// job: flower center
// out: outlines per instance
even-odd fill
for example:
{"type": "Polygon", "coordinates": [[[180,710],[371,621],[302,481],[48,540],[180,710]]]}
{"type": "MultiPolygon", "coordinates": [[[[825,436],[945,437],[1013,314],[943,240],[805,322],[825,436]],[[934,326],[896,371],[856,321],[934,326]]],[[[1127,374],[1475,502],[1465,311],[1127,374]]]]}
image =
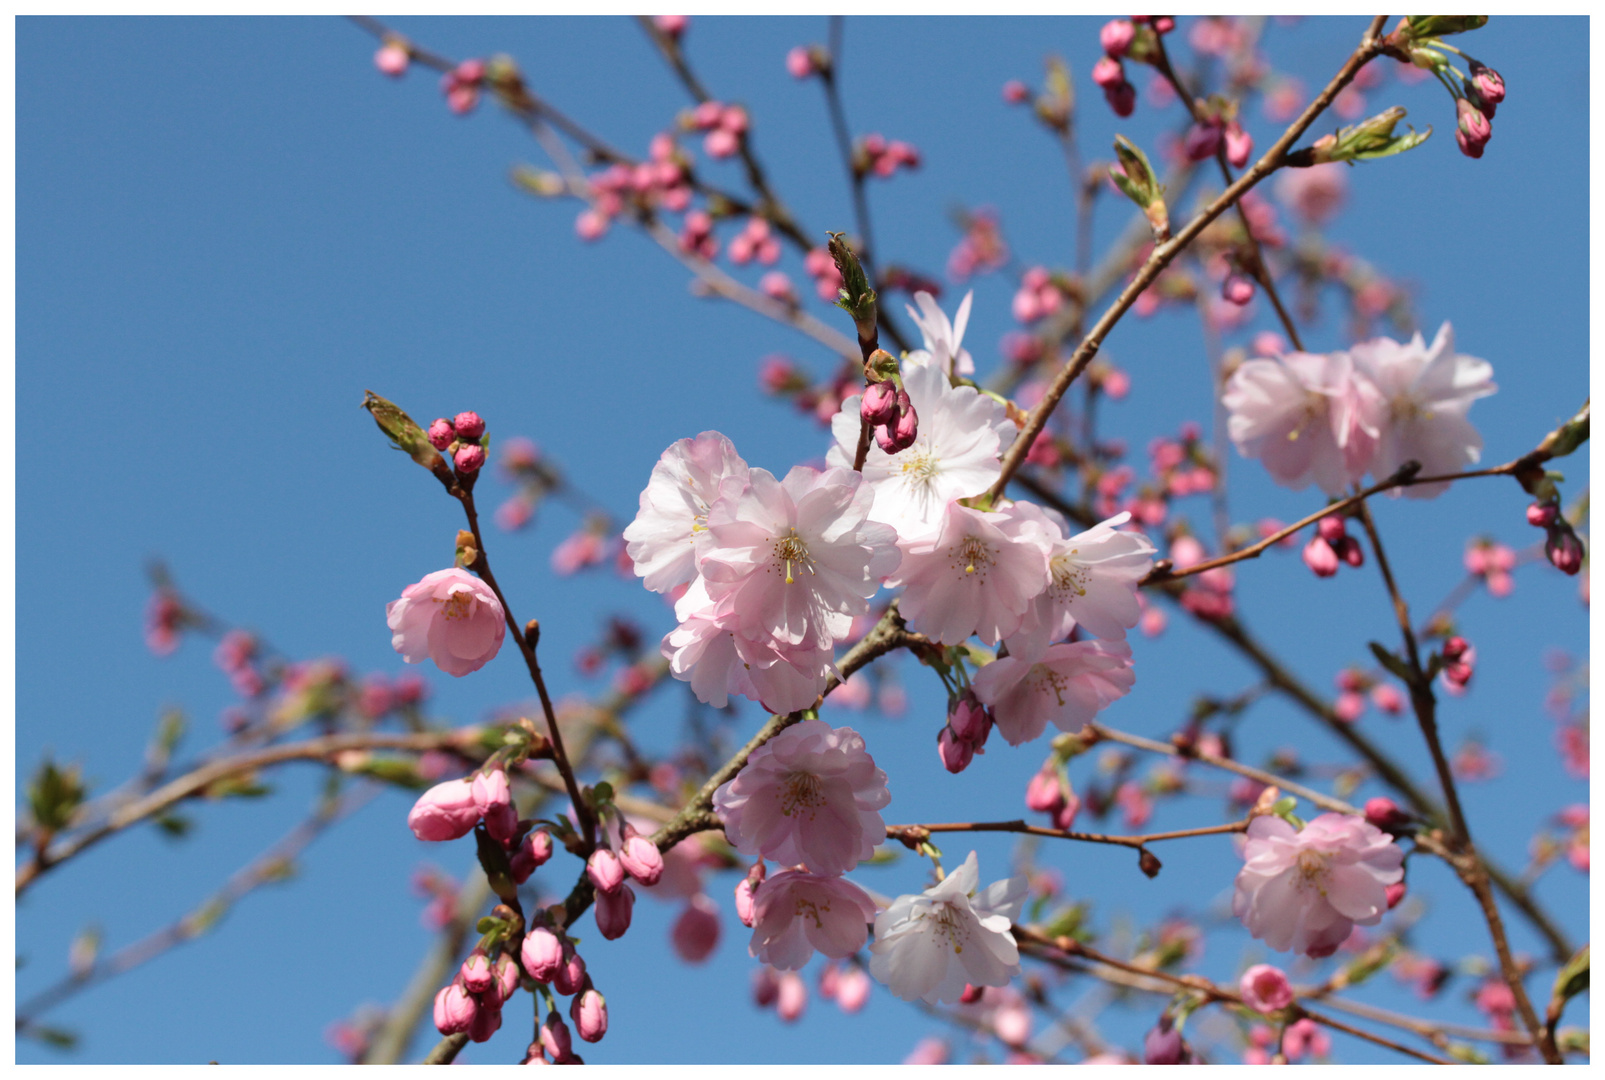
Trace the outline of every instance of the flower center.
{"type": "Polygon", "coordinates": [[[1327,396],[1314,392],[1307,392],[1302,416],[1297,424],[1288,432],[1287,440],[1296,441],[1304,435],[1307,430],[1312,430],[1325,419],[1329,406],[1327,396]]]}
{"type": "Polygon", "coordinates": [[[977,580],[984,581],[987,569],[993,565],[995,560],[991,547],[981,539],[973,536],[965,536],[961,542],[948,550],[954,570],[961,569],[965,575],[981,575],[977,580]]]}
{"type": "Polygon", "coordinates": [[[1033,666],[1027,677],[1034,685],[1038,692],[1050,692],[1054,694],[1060,707],[1065,706],[1064,691],[1069,681],[1066,676],[1046,665],[1039,664],[1033,666]]]}
{"type": "Polygon", "coordinates": [[[1054,599],[1067,603],[1072,603],[1076,596],[1086,596],[1086,587],[1091,577],[1090,568],[1080,564],[1072,558],[1078,549],[1053,559],[1050,565],[1052,579],[1049,588],[1050,593],[1054,599]]]}
{"type": "Polygon", "coordinates": [[[449,620],[464,619],[470,617],[473,613],[476,598],[469,592],[464,590],[454,592],[445,600],[436,599],[437,603],[443,604],[443,615],[449,620]]]}
{"type": "Polygon", "coordinates": [[[806,772],[794,772],[785,777],[778,794],[781,812],[786,817],[798,816],[806,812],[812,817],[812,811],[826,803],[818,775],[806,772]]]}
{"type": "Polygon", "coordinates": [[[1330,872],[1330,861],[1328,856],[1316,851],[1307,850],[1300,853],[1296,867],[1298,874],[1296,884],[1301,889],[1314,888],[1324,895],[1330,872]]]}
{"type": "Polygon", "coordinates": [[[900,455],[902,472],[909,480],[921,484],[928,484],[940,471],[940,460],[935,451],[923,437],[911,451],[900,455]]]}
{"type": "Polygon", "coordinates": [[[950,945],[956,955],[963,952],[963,941],[967,939],[966,930],[955,907],[950,904],[942,904],[920,913],[916,918],[934,921],[934,932],[938,938],[943,940],[945,945],[950,945]]]}
{"type": "Polygon", "coordinates": [[[801,918],[810,918],[814,921],[816,928],[822,928],[823,922],[821,912],[828,914],[831,909],[828,901],[818,904],[812,900],[799,896],[795,898],[794,917],[801,918]]]}
{"type": "Polygon", "coordinates": [[[805,542],[798,534],[796,528],[791,528],[783,535],[774,540],[774,558],[777,572],[783,568],[785,584],[795,584],[793,564],[797,564],[801,568],[806,568],[810,574],[815,572],[812,560],[805,542]]]}

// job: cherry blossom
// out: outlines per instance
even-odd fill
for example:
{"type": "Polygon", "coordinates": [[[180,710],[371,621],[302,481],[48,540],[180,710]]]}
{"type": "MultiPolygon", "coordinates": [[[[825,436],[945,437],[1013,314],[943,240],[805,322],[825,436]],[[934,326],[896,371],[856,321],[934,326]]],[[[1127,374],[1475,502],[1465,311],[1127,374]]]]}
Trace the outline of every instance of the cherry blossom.
{"type": "MultiPolygon", "coordinates": [[[[876,499],[869,519],[893,526],[905,541],[937,528],[950,500],[981,494],[1001,475],[1000,454],[1007,449],[1017,431],[1001,403],[968,386],[952,387],[946,374],[933,362],[922,362],[911,355],[902,365],[902,381],[920,421],[914,444],[892,456],[872,445],[862,471],[876,499]]],[[[859,395],[847,399],[831,422],[834,441],[826,457],[827,465],[850,468],[854,461],[861,423],[859,395]]]]}
{"type": "Polygon", "coordinates": [[[1008,656],[981,667],[971,682],[978,699],[992,708],[997,729],[1012,746],[1040,737],[1049,721],[1062,730],[1071,731],[1092,720],[1102,708],[1128,693],[1135,683],[1130,646],[1126,642],[1097,640],[1051,645],[1034,661],[1008,656]]]}
{"type": "Polygon", "coordinates": [[[1137,583],[1152,567],[1155,548],[1143,533],[1118,531],[1131,517],[1124,512],[1066,540],[1060,522],[1030,504],[1020,503],[1016,510],[1041,514],[1048,541],[1049,581],[1045,590],[1029,605],[1018,631],[1007,639],[1010,655],[1031,660],[1040,656],[1050,643],[1066,638],[1077,624],[1100,638],[1123,640],[1128,629],[1137,625],[1142,613],[1136,598],[1137,583]]]}
{"type": "Polygon", "coordinates": [[[687,612],[680,626],[663,638],[662,653],[670,662],[671,673],[678,679],[689,682],[698,699],[717,708],[726,706],[730,694],[746,696],[774,712],[792,712],[812,705],[835,671],[831,650],[804,646],[781,648],[769,641],[753,641],[732,632],[733,619],[727,610],[721,615],[698,579],[686,596],[700,595],[705,607],[687,612]]]}
{"type": "Polygon", "coordinates": [[[966,293],[951,323],[930,292],[918,291],[913,294],[918,310],[905,304],[907,311],[920,330],[924,341],[924,349],[910,352],[907,359],[929,363],[951,376],[971,376],[975,369],[973,359],[967,350],[962,348],[962,341],[969,317],[974,290],[966,293]]]}
{"type": "MultiPolygon", "coordinates": [[[[1372,467],[1373,476],[1385,479],[1407,461],[1420,461],[1424,477],[1455,472],[1479,461],[1483,438],[1465,417],[1471,405],[1477,399],[1496,392],[1489,362],[1455,352],[1451,324],[1444,322],[1429,348],[1418,333],[1406,344],[1382,337],[1353,346],[1355,368],[1373,380],[1386,407],[1386,421],[1372,467]]],[[[1393,489],[1389,494],[1431,499],[1448,488],[1447,482],[1393,489]]]]}
{"type": "Polygon", "coordinates": [[[498,653],[507,631],[502,605],[489,585],[465,570],[454,567],[426,575],[422,580],[404,590],[401,597],[386,606],[387,623],[393,633],[392,645],[408,664],[421,663],[427,656],[443,671],[458,678],[480,669],[498,653]]]}
{"type": "Polygon", "coordinates": [[[653,469],[647,488],[641,492],[638,515],[622,533],[636,572],[650,591],[665,592],[698,576],[693,541],[704,526],[710,507],[718,499],[723,481],[733,480],[736,488],[746,485],[749,469],[727,437],[713,430],[691,439],[682,439],[667,448],[653,469]]]}
{"type": "Polygon", "coordinates": [[[1298,830],[1280,817],[1258,816],[1250,823],[1243,852],[1245,863],[1236,880],[1233,911],[1250,933],[1274,949],[1321,957],[1331,955],[1357,925],[1377,925],[1387,908],[1386,887],[1403,879],[1403,852],[1386,833],[1359,817],[1326,812],[1298,830]]]}
{"type": "Polygon", "coordinates": [[[869,968],[871,974],[901,1000],[921,999],[931,1004],[958,1002],[968,986],[1003,986],[1020,973],[1019,952],[1010,927],[1020,912],[1028,890],[1025,877],[1013,877],[980,889],[977,856],[972,850],[964,863],[922,894],[899,896],[886,911],[877,914],[869,968]]]}
{"type": "Polygon", "coordinates": [[[748,953],[764,963],[781,970],[799,970],[810,960],[816,950],[833,959],[847,958],[863,947],[867,939],[869,925],[876,917],[875,903],[862,889],[840,877],[820,875],[801,870],[787,870],[767,877],[755,894],[754,931],[748,953]]]}
{"type": "Polygon", "coordinates": [[[885,837],[884,821],[878,812],[890,802],[885,773],[875,766],[861,736],[850,728],[831,728],[826,722],[811,718],[795,724],[753,752],[742,772],[716,790],[713,803],[728,838],[737,851],[791,865],[804,864],[815,873],[842,874],[869,857],[885,837]]]}
{"type": "Polygon", "coordinates": [[[1382,395],[1368,378],[1355,376],[1354,363],[1347,353],[1315,354],[1292,352],[1275,359],[1251,359],[1242,364],[1229,379],[1221,401],[1229,412],[1228,433],[1242,455],[1260,459],[1277,482],[1298,491],[1313,481],[1328,495],[1340,494],[1370,468],[1384,414],[1382,395]]]}

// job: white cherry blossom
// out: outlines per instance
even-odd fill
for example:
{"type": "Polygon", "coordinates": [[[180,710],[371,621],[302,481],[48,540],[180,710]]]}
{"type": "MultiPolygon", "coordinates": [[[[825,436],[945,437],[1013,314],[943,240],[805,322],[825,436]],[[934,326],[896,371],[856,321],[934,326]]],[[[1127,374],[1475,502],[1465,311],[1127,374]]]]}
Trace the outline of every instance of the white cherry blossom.
{"type": "Polygon", "coordinates": [[[1130,520],[1130,513],[1122,513],[1066,539],[1058,517],[1027,502],[1016,504],[1019,513],[1039,515],[1048,538],[1049,584],[1029,606],[1018,631],[1007,639],[1009,655],[1022,659],[1038,659],[1051,643],[1065,639],[1076,625],[1103,639],[1122,640],[1142,615],[1136,598],[1137,583],[1152,567],[1156,549],[1144,534],[1118,530],[1130,520]]]}
{"type": "Polygon", "coordinates": [[[973,290],[967,292],[951,323],[931,293],[920,290],[913,295],[919,310],[912,306],[904,306],[920,330],[924,341],[924,349],[911,351],[908,358],[927,359],[949,375],[972,376],[975,369],[973,359],[967,350],[962,348],[962,341],[969,317],[973,295],[973,290]]]}
{"type": "Polygon", "coordinates": [[[664,593],[697,577],[694,538],[702,529],[711,506],[719,497],[722,482],[733,478],[736,490],[746,484],[749,469],[726,436],[711,430],[691,439],[681,439],[668,448],[654,467],[647,488],[640,494],[638,515],[623,532],[627,552],[648,590],[664,593]]]}

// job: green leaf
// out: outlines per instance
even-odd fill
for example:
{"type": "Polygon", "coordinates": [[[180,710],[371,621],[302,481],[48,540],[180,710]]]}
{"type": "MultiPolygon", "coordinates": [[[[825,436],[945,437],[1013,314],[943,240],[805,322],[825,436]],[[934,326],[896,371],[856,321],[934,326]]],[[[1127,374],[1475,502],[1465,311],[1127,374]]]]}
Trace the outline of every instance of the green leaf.
{"type": "Polygon", "coordinates": [[[1586,402],[1580,411],[1569,421],[1558,428],[1543,440],[1540,446],[1552,458],[1568,456],[1589,439],[1590,404],[1586,402]]]}
{"type": "Polygon", "coordinates": [[[1272,807],[1272,813],[1286,821],[1296,829],[1302,830],[1305,826],[1305,822],[1292,812],[1297,804],[1297,799],[1292,796],[1285,796],[1276,802],[1272,807]]]}
{"type": "Polygon", "coordinates": [[[27,788],[31,814],[38,825],[53,832],[65,828],[85,796],[85,788],[81,780],[79,766],[74,765],[59,769],[47,756],[27,788]]]}
{"type": "Polygon", "coordinates": [[[436,466],[443,463],[439,453],[430,443],[425,432],[408,414],[393,403],[366,390],[363,407],[369,411],[380,428],[392,441],[397,448],[407,453],[421,466],[434,470],[436,466]]]}
{"type": "Polygon", "coordinates": [[[1566,1002],[1589,988],[1590,970],[1590,946],[1586,944],[1558,972],[1552,995],[1551,1013],[1558,1017],[1566,1002]]]}
{"type": "Polygon", "coordinates": [[[1477,30],[1486,25],[1489,16],[1474,16],[1434,15],[1436,16],[1408,16],[1409,26],[1409,35],[1414,38],[1440,37],[1477,30]]]}
{"type": "Polygon", "coordinates": [[[153,819],[155,825],[166,835],[175,839],[180,839],[188,835],[194,829],[194,823],[190,818],[172,811],[168,811],[153,819]]]}
{"type": "Polygon", "coordinates": [[[18,1028],[18,1033],[35,1038],[58,1049],[71,1050],[76,1048],[79,1036],[67,1029],[30,1022],[18,1028]]]}
{"type": "Polygon", "coordinates": [[[1396,655],[1377,642],[1371,641],[1368,645],[1376,659],[1391,673],[1409,686],[1411,680],[1411,671],[1404,661],[1396,655]]]}
{"type": "Polygon", "coordinates": [[[480,934],[489,934],[504,929],[505,925],[502,920],[489,916],[485,916],[480,918],[476,924],[476,932],[480,934]]]}

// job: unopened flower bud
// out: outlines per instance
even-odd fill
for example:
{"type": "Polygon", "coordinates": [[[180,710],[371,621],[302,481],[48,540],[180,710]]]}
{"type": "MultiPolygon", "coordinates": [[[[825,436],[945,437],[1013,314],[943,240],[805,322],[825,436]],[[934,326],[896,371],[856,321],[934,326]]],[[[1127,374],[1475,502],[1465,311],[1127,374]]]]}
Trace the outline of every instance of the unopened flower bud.
{"type": "Polygon", "coordinates": [[[474,993],[480,993],[490,988],[495,981],[495,977],[490,959],[482,948],[476,948],[463,963],[460,970],[461,979],[466,989],[474,993]]]}
{"type": "Polygon", "coordinates": [[[974,747],[968,742],[957,737],[951,727],[944,726],[939,735],[939,755],[944,766],[950,773],[956,774],[961,772],[969,766],[974,756],[974,747]]]}
{"type": "Polygon", "coordinates": [[[1558,515],[1558,508],[1555,503],[1541,502],[1535,502],[1526,509],[1526,516],[1528,523],[1536,527],[1546,528],[1552,524],[1558,515]]]}
{"type": "Polygon", "coordinates": [[[678,956],[687,963],[696,964],[701,963],[709,957],[717,946],[720,934],[720,924],[717,906],[705,895],[699,893],[691,898],[671,928],[671,942],[678,956]]]}
{"type": "Polygon", "coordinates": [[[1470,66],[1472,82],[1481,98],[1490,104],[1497,105],[1503,101],[1506,93],[1504,80],[1498,72],[1479,63],[1473,61],[1470,66]]]}
{"type": "Polygon", "coordinates": [[[985,987],[978,987],[972,984],[967,983],[960,997],[960,1003],[967,1004],[974,1004],[982,999],[985,987]]]}
{"type": "Polygon", "coordinates": [[[549,860],[553,851],[553,840],[545,829],[533,831],[528,835],[511,858],[511,871],[516,884],[523,884],[537,868],[549,860]]]}
{"type": "Polygon", "coordinates": [[[538,926],[525,937],[521,950],[521,957],[524,969],[532,978],[542,983],[550,983],[564,964],[565,955],[564,942],[548,928],[538,926]]]}
{"type": "Polygon", "coordinates": [[[1163,1015],[1157,1025],[1146,1034],[1144,1042],[1144,1063],[1151,1065],[1177,1065],[1191,1063],[1191,1051],[1168,1015],[1163,1015]]]}
{"type": "Polygon", "coordinates": [[[430,443],[435,449],[445,451],[456,438],[457,434],[451,422],[444,418],[438,418],[428,427],[427,436],[430,443]]]}
{"type": "Polygon", "coordinates": [[[503,952],[498,957],[493,969],[495,974],[497,991],[502,1001],[507,1001],[514,995],[520,984],[520,974],[518,965],[509,953],[503,952]]]}
{"type": "Polygon", "coordinates": [[[469,444],[459,448],[454,455],[454,463],[458,472],[463,475],[469,475],[477,472],[485,464],[485,453],[482,447],[476,444],[469,444]]]}
{"type": "Polygon", "coordinates": [[[899,416],[896,387],[889,381],[870,384],[865,390],[861,399],[860,412],[863,420],[873,425],[885,425],[894,424],[899,416]]]}
{"type": "Polygon", "coordinates": [[[466,778],[438,784],[421,795],[408,815],[408,825],[418,839],[428,841],[442,841],[458,839],[472,831],[480,816],[472,785],[466,778]]]}
{"type": "Polygon", "coordinates": [[[459,981],[455,981],[437,993],[434,1002],[433,1016],[437,1029],[444,1035],[456,1034],[470,1029],[479,1005],[459,981]]]}
{"type": "Polygon", "coordinates": [[[1408,887],[1404,880],[1396,883],[1385,886],[1386,904],[1388,910],[1395,908],[1406,896],[1408,887]]]}
{"type": "Polygon", "coordinates": [[[785,62],[788,73],[794,78],[799,80],[806,79],[816,71],[809,51],[807,47],[799,45],[794,47],[788,52],[785,62]]]}
{"type": "Polygon", "coordinates": [[[616,854],[607,848],[596,848],[587,861],[587,874],[592,883],[599,892],[604,894],[617,891],[623,885],[625,874],[624,869],[616,854]]]}
{"type": "Polygon", "coordinates": [[[1392,799],[1382,796],[1368,799],[1364,806],[1364,815],[1367,822],[1379,829],[1390,832],[1395,831],[1409,823],[1409,818],[1392,799]]]}
{"type": "Polygon", "coordinates": [[[570,1009],[570,1018],[574,1024],[575,1031],[587,1042],[599,1042],[605,1035],[608,1028],[608,1017],[605,998],[592,987],[573,999],[570,1009]]]}
{"type": "Polygon", "coordinates": [[[1028,783],[1025,794],[1025,802],[1028,808],[1034,811],[1051,814],[1055,814],[1064,804],[1064,796],[1056,770],[1050,767],[1046,767],[1034,775],[1028,783]]]}
{"type": "Polygon", "coordinates": [[[1254,144],[1252,136],[1244,130],[1238,122],[1234,121],[1225,128],[1224,139],[1228,163],[1235,168],[1242,168],[1246,166],[1252,154],[1254,144]]]}
{"type": "Polygon", "coordinates": [[[1004,84],[1002,92],[1005,101],[1010,104],[1022,104],[1030,100],[1030,92],[1024,83],[1019,80],[1010,80],[1004,84]]]}
{"type": "Polygon", "coordinates": [[[899,389],[896,396],[898,416],[894,423],[887,426],[899,451],[913,445],[918,435],[918,417],[914,406],[907,392],[899,389]]]}
{"type": "Polygon", "coordinates": [[[583,987],[586,973],[586,966],[584,960],[570,942],[563,942],[563,961],[554,974],[552,980],[552,987],[560,994],[567,996],[577,993],[583,987]]]}
{"type": "Polygon", "coordinates": [[[1222,288],[1222,295],[1225,300],[1237,306],[1245,306],[1252,300],[1254,293],[1254,284],[1249,278],[1241,274],[1232,273],[1224,280],[1222,288]]]}
{"type": "Polygon", "coordinates": [[[543,1048],[554,1061],[566,1058],[571,1054],[572,1037],[567,1025],[556,1012],[549,1012],[540,1029],[540,1040],[543,1048]]]}
{"type": "Polygon", "coordinates": [[[1309,541],[1302,551],[1303,562],[1319,577],[1329,577],[1335,575],[1339,566],[1339,560],[1336,552],[1331,544],[1317,536],[1309,541]]]}
{"type": "Polygon", "coordinates": [[[1135,26],[1127,19],[1115,19],[1105,24],[1100,31],[1100,44],[1108,57],[1117,58],[1124,56],[1130,47],[1135,36],[1135,26]]]}
{"type": "Polygon", "coordinates": [[[1188,129],[1183,142],[1183,151],[1188,160],[1195,162],[1204,161],[1214,156],[1222,141],[1223,129],[1218,123],[1196,122],[1188,129]]]}
{"type": "Polygon", "coordinates": [[[1548,559],[1556,568],[1569,575],[1575,575],[1581,568],[1584,555],[1583,544],[1565,520],[1558,518],[1551,524],[1545,546],[1545,552],[1548,559]]]}
{"type": "Polygon", "coordinates": [[[1491,138],[1491,126],[1486,116],[1472,102],[1460,98],[1456,103],[1457,113],[1457,125],[1456,140],[1462,152],[1468,157],[1480,158],[1486,145],[1491,138]]]}
{"type": "Polygon", "coordinates": [[[1122,82],[1110,87],[1105,87],[1104,92],[1106,101],[1117,116],[1123,118],[1131,116],[1135,109],[1137,96],[1135,88],[1129,82],[1122,82]]]}
{"type": "Polygon", "coordinates": [[[977,747],[984,745],[992,725],[991,718],[985,706],[970,693],[966,692],[955,707],[948,720],[949,726],[957,737],[977,747]]]}
{"type": "Polygon", "coordinates": [[[465,411],[456,415],[453,421],[453,425],[459,437],[467,441],[476,441],[482,437],[485,431],[485,423],[479,415],[472,411],[465,411]]]}
{"type": "Polygon", "coordinates": [[[409,64],[410,56],[405,45],[392,40],[384,43],[375,54],[374,61],[377,68],[383,73],[392,77],[398,77],[404,74],[409,64]]]}
{"type": "Polygon", "coordinates": [[[1320,519],[1316,525],[1317,535],[1330,544],[1335,545],[1347,535],[1344,519],[1335,515],[1329,515],[1320,519]]]}
{"type": "Polygon", "coordinates": [[[649,887],[656,884],[662,875],[664,866],[662,856],[657,846],[647,839],[638,835],[631,835],[625,839],[618,857],[623,869],[643,885],[649,887]]]}
{"type": "Polygon", "coordinates": [[[626,933],[632,921],[634,892],[627,884],[621,884],[614,892],[597,892],[595,899],[595,915],[598,928],[606,940],[615,940],[626,933]]]}
{"type": "Polygon", "coordinates": [[[1350,536],[1345,536],[1335,545],[1334,549],[1339,559],[1351,567],[1357,568],[1363,565],[1364,561],[1363,550],[1360,546],[1358,540],[1350,536]]]}
{"type": "Polygon", "coordinates": [[[1442,655],[1446,661],[1454,661],[1460,659],[1469,648],[1469,643],[1462,637],[1456,635],[1446,639],[1442,648],[1442,655]]]}
{"type": "Polygon", "coordinates": [[[735,901],[737,914],[740,921],[749,928],[753,926],[755,921],[755,900],[754,895],[756,888],[749,879],[744,878],[737,886],[735,892],[735,901]]]}
{"type": "Polygon", "coordinates": [[[1118,59],[1106,56],[1097,61],[1092,70],[1091,77],[1095,84],[1107,91],[1126,82],[1123,66],[1118,59]]]}
{"type": "Polygon", "coordinates": [[[775,1003],[779,992],[779,985],[776,971],[768,966],[761,966],[753,971],[752,990],[754,1003],[761,1008],[767,1008],[775,1003]]]}
{"type": "Polygon", "coordinates": [[[806,985],[796,971],[785,971],[780,975],[776,1003],[777,1014],[783,1022],[793,1022],[799,1018],[806,1007],[808,996],[806,985]]]}

